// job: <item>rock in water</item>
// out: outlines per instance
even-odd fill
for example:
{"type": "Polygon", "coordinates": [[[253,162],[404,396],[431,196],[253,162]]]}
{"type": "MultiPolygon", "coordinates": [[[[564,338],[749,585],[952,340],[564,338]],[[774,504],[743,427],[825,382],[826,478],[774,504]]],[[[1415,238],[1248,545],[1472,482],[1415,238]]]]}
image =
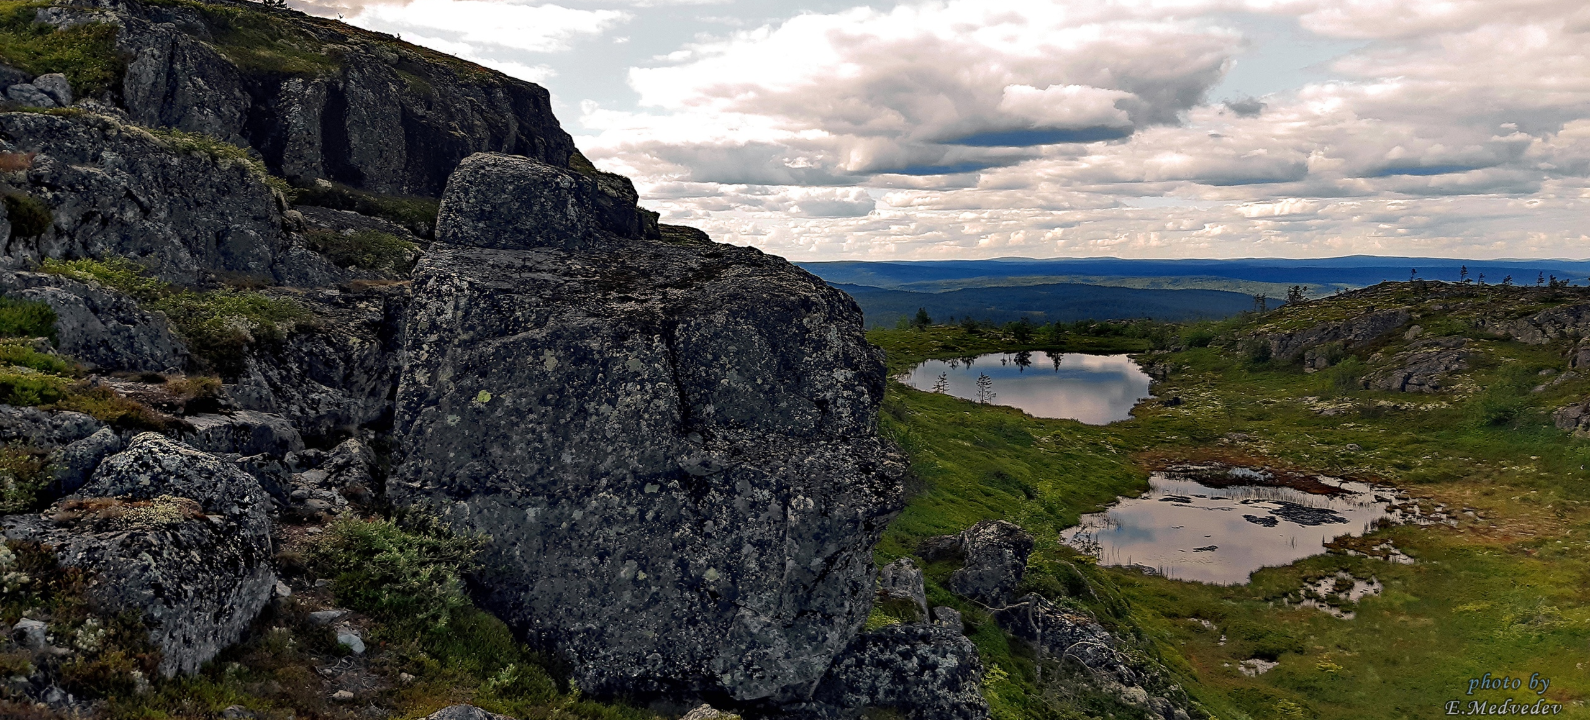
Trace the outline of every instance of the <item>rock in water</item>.
{"type": "Polygon", "coordinates": [[[387,490],[394,503],[434,509],[456,530],[490,536],[478,585],[483,603],[521,632],[555,649],[570,664],[575,684],[598,694],[725,695],[745,704],[804,700],[864,622],[875,590],[870,548],[901,505],[902,458],[876,435],[875,416],[886,382],[880,353],[864,341],[861,312],[851,299],[789,263],[746,247],[662,244],[602,222],[571,227],[578,238],[547,236],[528,225],[551,207],[564,208],[585,189],[574,175],[524,158],[489,156],[468,159],[447,187],[436,242],[417,269],[405,332],[406,366],[397,392],[395,425],[404,454],[387,490]],[[498,179],[515,171],[554,182],[519,185],[514,202],[503,204],[498,179]]]}
{"type": "Polygon", "coordinates": [[[136,436],[125,451],[104,459],[85,486],[42,516],[15,515],[4,518],[7,539],[38,541],[53,546],[60,564],[90,571],[88,594],[97,609],[112,613],[134,609],[149,625],[150,639],[161,651],[160,672],[167,676],[193,671],[238,639],[269,599],[276,578],[270,566],[272,554],[266,496],[252,477],[221,460],[151,432],[136,436]]]}

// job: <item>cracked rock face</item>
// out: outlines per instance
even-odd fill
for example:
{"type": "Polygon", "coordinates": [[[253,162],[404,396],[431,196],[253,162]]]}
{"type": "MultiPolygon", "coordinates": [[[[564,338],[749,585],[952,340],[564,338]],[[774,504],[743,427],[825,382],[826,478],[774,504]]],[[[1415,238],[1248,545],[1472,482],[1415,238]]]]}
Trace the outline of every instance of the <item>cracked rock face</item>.
{"type": "Polygon", "coordinates": [[[1412,317],[1407,310],[1401,308],[1374,312],[1342,321],[1323,323],[1306,329],[1272,334],[1261,337],[1269,345],[1272,357],[1289,362],[1302,356],[1307,349],[1329,342],[1340,342],[1350,348],[1360,347],[1407,324],[1412,317]]]}
{"type": "Polygon", "coordinates": [[[275,576],[270,566],[272,554],[266,496],[253,478],[216,458],[151,432],[136,436],[125,451],[106,458],[81,489],[40,516],[15,515],[4,518],[7,539],[39,541],[54,546],[60,564],[90,571],[89,598],[101,612],[139,611],[150,628],[150,639],[161,651],[160,672],[167,676],[193,671],[237,640],[269,599],[275,576]]]}
{"type": "Polygon", "coordinates": [[[1462,338],[1441,338],[1418,342],[1407,352],[1399,354],[1393,358],[1392,367],[1371,374],[1363,379],[1363,386],[1369,389],[1396,392],[1440,393],[1450,388],[1450,375],[1468,369],[1468,360],[1472,353],[1465,349],[1466,341],[1462,338]]]}
{"type": "Polygon", "coordinates": [[[524,228],[525,217],[490,212],[537,214],[568,197],[562,188],[494,210],[498,188],[484,180],[503,171],[496,160],[463,168],[450,182],[437,242],[417,269],[403,347],[408,360],[398,391],[395,428],[405,453],[387,489],[394,503],[437,510],[456,530],[490,535],[478,584],[484,604],[528,637],[547,645],[568,661],[577,686],[601,694],[731,697],[744,704],[775,704],[806,698],[865,620],[875,591],[871,547],[901,504],[901,458],[875,435],[875,414],[885,386],[881,356],[864,341],[860,311],[848,297],[786,262],[751,249],[716,245],[672,246],[598,230],[572,245],[531,234],[494,238],[489,248],[455,244],[460,239],[479,242],[478,227],[524,228]]]}

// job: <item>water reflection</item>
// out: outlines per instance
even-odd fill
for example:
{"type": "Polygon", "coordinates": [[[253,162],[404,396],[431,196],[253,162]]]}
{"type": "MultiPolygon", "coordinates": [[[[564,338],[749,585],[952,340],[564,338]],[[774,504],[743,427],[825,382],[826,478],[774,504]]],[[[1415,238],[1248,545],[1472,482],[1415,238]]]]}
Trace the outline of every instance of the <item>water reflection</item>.
{"type": "Polygon", "coordinates": [[[1246,583],[1250,574],[1259,568],[1285,565],[1300,559],[1325,552],[1325,544],[1342,535],[1363,535],[1382,519],[1398,522],[1406,520],[1392,506],[1397,500],[1390,490],[1356,482],[1319,478],[1345,491],[1334,495],[1314,495],[1288,487],[1243,485],[1215,488],[1169,473],[1153,473],[1148,493],[1138,498],[1125,498],[1104,512],[1082,516],[1080,525],[1062,532],[1062,542],[1099,557],[1101,564],[1117,566],[1143,566],[1171,578],[1226,585],[1246,583]]]}
{"type": "Polygon", "coordinates": [[[919,390],[932,391],[937,389],[963,399],[980,400],[991,394],[990,402],[1018,408],[1036,417],[1075,419],[1087,424],[1098,425],[1128,419],[1133,405],[1149,396],[1150,379],[1128,355],[1097,355],[1024,351],[1012,354],[1007,353],[928,361],[914,368],[902,381],[919,390]],[[980,398],[979,380],[985,376],[984,387],[980,398]]]}

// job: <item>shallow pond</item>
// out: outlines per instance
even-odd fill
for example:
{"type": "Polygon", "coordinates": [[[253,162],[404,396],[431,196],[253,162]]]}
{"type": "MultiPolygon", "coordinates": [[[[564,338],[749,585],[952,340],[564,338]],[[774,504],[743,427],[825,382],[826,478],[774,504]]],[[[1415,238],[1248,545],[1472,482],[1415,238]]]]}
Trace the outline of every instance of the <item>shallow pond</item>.
{"type": "MultiPolygon", "coordinates": [[[[1408,520],[1392,506],[1406,500],[1393,489],[1322,477],[1313,480],[1332,489],[1331,494],[1315,494],[1284,486],[1218,482],[1215,488],[1174,472],[1158,472],[1150,476],[1150,490],[1139,498],[1123,498],[1104,512],[1084,515],[1079,525],[1062,532],[1062,542],[1098,558],[1103,565],[1143,567],[1170,578],[1226,585],[1246,583],[1251,573],[1263,567],[1281,566],[1325,551],[1326,544],[1343,535],[1363,535],[1381,521],[1402,522],[1408,520]]],[[[1260,482],[1268,479],[1266,472],[1232,467],[1226,480],[1260,482]]]]}
{"type": "Polygon", "coordinates": [[[954,397],[1014,407],[1036,417],[1075,419],[1086,424],[1099,425],[1129,419],[1131,409],[1140,401],[1148,397],[1151,380],[1128,355],[1096,355],[1037,351],[1028,353],[999,353],[959,359],[927,361],[913,369],[902,381],[919,390],[934,391],[937,386],[954,397]],[[979,380],[987,377],[980,389],[979,380]]]}

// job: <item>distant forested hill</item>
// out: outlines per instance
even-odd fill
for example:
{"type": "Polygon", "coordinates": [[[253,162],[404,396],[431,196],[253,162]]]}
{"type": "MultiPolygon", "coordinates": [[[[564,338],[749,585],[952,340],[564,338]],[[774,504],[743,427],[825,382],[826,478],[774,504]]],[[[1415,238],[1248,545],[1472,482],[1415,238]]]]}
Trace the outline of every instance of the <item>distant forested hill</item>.
{"type": "MultiPolygon", "coordinates": [[[[1531,285],[1554,276],[1583,286],[1590,275],[1590,261],[1550,260],[1477,260],[1360,256],[1314,259],[1158,260],[1135,260],[1112,258],[1010,259],[897,262],[809,262],[797,264],[829,282],[887,288],[935,290],[956,286],[988,286],[1009,284],[1008,279],[1062,276],[1128,278],[1221,278],[1248,283],[1296,284],[1332,290],[1368,286],[1384,281],[1407,281],[1415,268],[1420,279],[1457,282],[1466,266],[1470,279],[1478,281],[1481,274],[1493,285],[1510,276],[1516,285],[1531,285]]],[[[1231,289],[1253,290],[1251,286],[1236,283],[1231,289]]]]}
{"type": "MultiPolygon", "coordinates": [[[[861,306],[869,328],[894,326],[900,317],[914,315],[919,308],[925,309],[936,323],[969,317],[1000,323],[1015,321],[1024,316],[1038,323],[1061,321],[1149,318],[1170,321],[1223,318],[1253,308],[1253,298],[1247,294],[1210,290],[1165,290],[1071,284],[973,288],[934,293],[913,292],[847,284],[834,285],[852,295],[861,306]]],[[[1271,300],[1272,308],[1280,303],[1271,300]]]]}

